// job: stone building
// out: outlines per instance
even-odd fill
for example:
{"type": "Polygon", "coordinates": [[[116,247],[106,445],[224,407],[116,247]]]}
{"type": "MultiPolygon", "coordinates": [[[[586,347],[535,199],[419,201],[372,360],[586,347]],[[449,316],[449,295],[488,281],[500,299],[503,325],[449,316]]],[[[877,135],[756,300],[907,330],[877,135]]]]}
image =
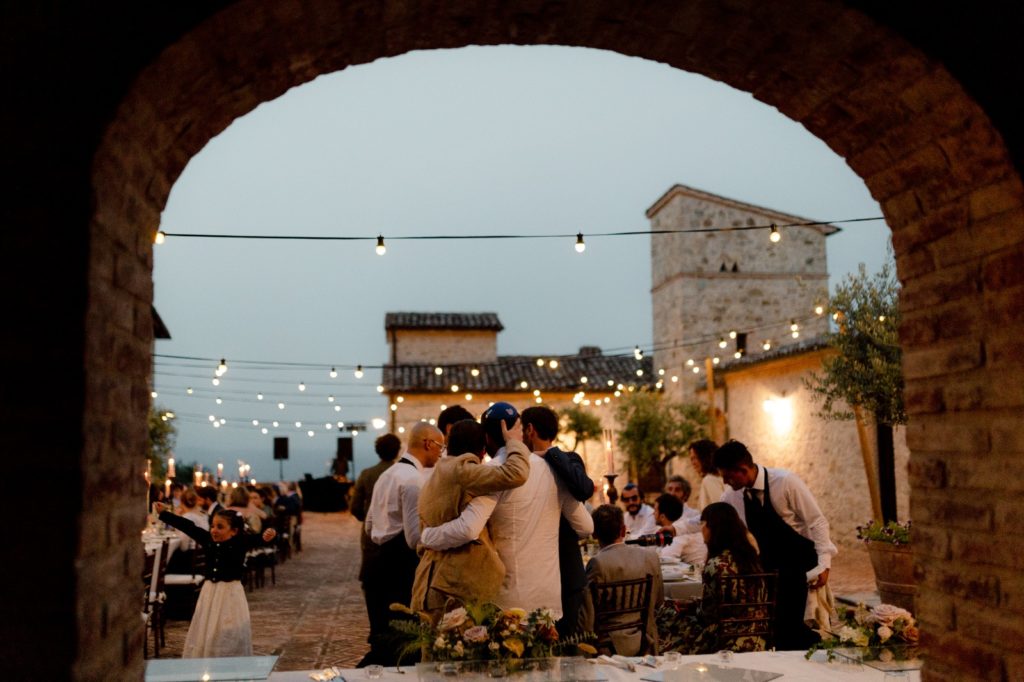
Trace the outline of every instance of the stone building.
{"type": "MultiPolygon", "coordinates": [[[[655,384],[650,357],[606,356],[598,347],[584,346],[575,355],[497,355],[497,334],[504,328],[495,313],[442,313],[392,312],[385,315],[385,327],[389,348],[389,363],[383,367],[382,391],[390,407],[390,430],[401,437],[418,421],[434,422],[446,405],[460,404],[477,416],[494,402],[507,401],[521,410],[534,404],[544,404],[558,412],[575,404],[591,410],[600,420],[604,429],[617,430],[614,413],[618,396],[655,384]]],[[[603,440],[588,440],[577,449],[584,458],[591,477],[597,479],[607,473],[627,470],[615,446],[603,440]]],[[[574,444],[571,435],[563,439],[564,448],[574,444]]]]}
{"type": "Polygon", "coordinates": [[[827,318],[815,312],[815,306],[827,301],[826,237],[840,229],[830,225],[791,226],[813,221],[676,184],[666,192],[646,211],[653,233],[659,230],[710,230],[692,233],[651,234],[654,363],[681,380],[666,383],[666,390],[676,399],[687,399],[705,371],[705,359],[731,360],[735,353],[752,354],[793,342],[795,338],[813,337],[827,331],[827,318]],[[772,242],[764,225],[776,225],[781,240],[772,242]]]}

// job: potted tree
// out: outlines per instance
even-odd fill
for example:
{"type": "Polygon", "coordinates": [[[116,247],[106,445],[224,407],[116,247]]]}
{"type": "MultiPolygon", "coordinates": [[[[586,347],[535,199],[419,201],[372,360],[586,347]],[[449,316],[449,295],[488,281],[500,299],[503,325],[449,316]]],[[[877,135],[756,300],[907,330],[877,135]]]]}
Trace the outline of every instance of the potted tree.
{"type": "Polygon", "coordinates": [[[666,479],[666,465],[679,454],[686,454],[688,445],[694,440],[706,436],[706,430],[709,419],[705,407],[697,404],[679,403],[670,400],[661,393],[644,389],[626,395],[617,407],[616,416],[621,429],[618,433],[618,442],[630,459],[632,473],[643,490],[662,490],[666,479]]]}
{"type": "Polygon", "coordinates": [[[863,264],[856,275],[849,275],[836,289],[829,306],[838,329],[828,335],[829,345],[837,352],[823,361],[822,373],[812,375],[805,385],[821,400],[820,416],[828,420],[855,420],[872,500],[874,522],[858,529],[868,546],[879,587],[891,592],[890,586],[898,586],[898,593],[910,593],[909,601],[891,601],[911,609],[913,592],[912,563],[909,542],[909,525],[898,525],[896,498],[893,427],[907,422],[904,406],[900,348],[898,342],[899,309],[898,304],[899,287],[892,263],[888,261],[876,275],[869,277],[863,264]]]}

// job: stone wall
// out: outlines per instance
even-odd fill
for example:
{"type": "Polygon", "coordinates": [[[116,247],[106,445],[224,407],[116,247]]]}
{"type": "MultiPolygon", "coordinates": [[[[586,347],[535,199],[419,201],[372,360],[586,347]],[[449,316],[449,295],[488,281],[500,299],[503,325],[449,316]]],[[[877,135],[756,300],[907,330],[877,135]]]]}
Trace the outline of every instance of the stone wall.
{"type": "MultiPolygon", "coordinates": [[[[780,467],[797,473],[810,489],[830,522],[833,540],[841,550],[863,551],[862,544],[857,540],[855,527],[872,517],[871,501],[856,429],[853,422],[826,421],[817,415],[820,407],[802,381],[820,370],[825,350],[765,362],[723,373],[728,437],[744,442],[758,462],[770,467],[780,467]]],[[[900,521],[909,518],[908,450],[906,446],[906,428],[898,427],[895,431],[897,506],[900,521]]]]}
{"type": "Polygon", "coordinates": [[[435,363],[439,364],[492,363],[497,359],[497,332],[488,330],[455,329],[457,330],[395,330],[389,333],[389,360],[394,352],[393,364],[422,364],[435,363]]]}
{"type": "MultiPolygon", "coordinates": [[[[652,235],[652,294],[655,367],[664,368],[667,374],[679,376],[680,382],[666,384],[671,396],[680,399],[690,394],[704,374],[704,358],[717,357],[724,361],[732,359],[737,343],[726,336],[730,330],[747,334],[747,355],[761,354],[764,342],[769,340],[774,348],[794,341],[789,323],[796,320],[801,339],[827,331],[827,318],[815,314],[814,306],[827,300],[825,236],[819,227],[781,227],[782,241],[771,243],[765,230],[652,235]],[[688,363],[692,358],[699,371],[694,373],[688,363]],[[722,337],[728,344],[723,350],[718,343],[722,337]]],[[[649,211],[652,229],[695,229],[711,227],[734,227],[794,222],[802,219],[676,186],[649,211]]]]}

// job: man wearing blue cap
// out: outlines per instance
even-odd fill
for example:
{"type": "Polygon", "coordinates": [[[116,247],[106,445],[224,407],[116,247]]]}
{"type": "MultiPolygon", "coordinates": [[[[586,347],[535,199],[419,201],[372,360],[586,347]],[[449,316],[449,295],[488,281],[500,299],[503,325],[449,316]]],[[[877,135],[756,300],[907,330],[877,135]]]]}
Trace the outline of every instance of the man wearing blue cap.
{"type": "MultiPolygon", "coordinates": [[[[564,515],[578,536],[585,537],[593,531],[593,521],[582,504],[573,498],[540,455],[531,452],[529,477],[521,487],[473,499],[458,518],[436,527],[424,529],[421,538],[423,545],[433,550],[445,550],[474,541],[488,522],[492,539],[506,570],[505,578],[495,602],[502,608],[549,609],[556,620],[562,617],[558,540],[560,517],[564,515]]],[[[507,456],[501,431],[501,420],[510,428],[520,415],[509,403],[495,403],[483,414],[482,421],[486,434],[487,450],[492,456],[491,465],[503,465],[507,456]]]]}

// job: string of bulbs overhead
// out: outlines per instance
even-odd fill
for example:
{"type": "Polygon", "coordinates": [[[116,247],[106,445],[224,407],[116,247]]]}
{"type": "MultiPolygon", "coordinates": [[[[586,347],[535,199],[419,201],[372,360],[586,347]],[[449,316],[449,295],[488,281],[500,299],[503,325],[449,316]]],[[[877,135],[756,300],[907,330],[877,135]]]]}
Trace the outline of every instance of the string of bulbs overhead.
{"type": "MultiPolygon", "coordinates": [[[[763,225],[733,226],[680,229],[659,229],[614,231],[587,234],[591,238],[653,235],[694,234],[716,232],[768,231],[768,238],[773,244],[781,241],[783,228],[820,226],[885,220],[880,216],[826,221],[807,221],[781,224],[771,223],[763,225]]],[[[280,235],[172,232],[157,230],[154,236],[154,243],[158,245],[165,243],[168,238],[260,240],[327,241],[370,241],[376,243],[375,250],[377,255],[382,256],[388,253],[384,235],[367,236],[313,235],[280,235]]],[[[538,234],[455,234],[391,236],[387,238],[393,241],[412,240],[470,240],[575,239],[573,246],[575,251],[581,254],[587,249],[583,231],[576,233],[538,234]]]]}

